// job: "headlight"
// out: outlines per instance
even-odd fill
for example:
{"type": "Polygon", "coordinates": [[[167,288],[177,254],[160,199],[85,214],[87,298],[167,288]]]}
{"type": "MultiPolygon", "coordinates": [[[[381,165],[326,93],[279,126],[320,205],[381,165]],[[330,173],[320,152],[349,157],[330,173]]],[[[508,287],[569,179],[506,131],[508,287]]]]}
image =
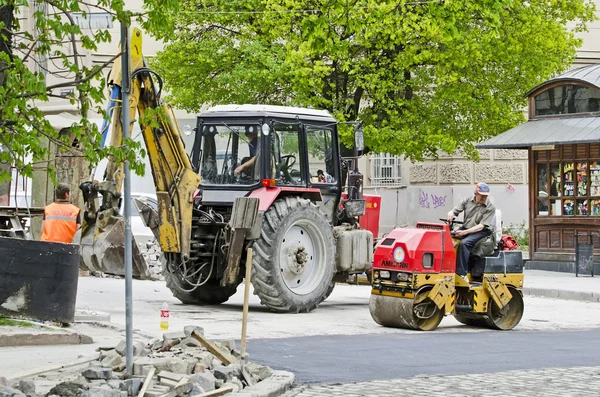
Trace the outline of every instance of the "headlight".
{"type": "Polygon", "coordinates": [[[396,277],[397,281],[404,282],[408,281],[410,276],[410,274],[408,273],[397,273],[396,277]]]}
{"type": "Polygon", "coordinates": [[[405,258],[405,253],[402,247],[399,246],[395,248],[393,255],[396,262],[399,263],[403,262],[405,258]]]}
{"type": "Polygon", "coordinates": [[[379,272],[380,278],[385,279],[390,279],[390,272],[388,271],[382,270],[380,271],[379,272]]]}

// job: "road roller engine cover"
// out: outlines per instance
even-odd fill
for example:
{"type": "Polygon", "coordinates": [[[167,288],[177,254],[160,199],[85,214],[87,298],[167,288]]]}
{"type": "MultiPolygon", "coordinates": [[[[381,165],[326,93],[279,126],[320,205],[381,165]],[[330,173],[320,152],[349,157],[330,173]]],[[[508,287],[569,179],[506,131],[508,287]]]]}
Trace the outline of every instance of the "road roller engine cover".
{"type": "Polygon", "coordinates": [[[468,282],[456,275],[456,250],[461,240],[451,236],[452,225],[437,223],[417,223],[415,228],[396,228],[377,244],[374,255],[372,292],[369,305],[372,318],[382,326],[429,331],[436,328],[445,315],[452,314],[462,324],[505,330],[513,329],[522,318],[524,306],[522,297],[523,279],[523,264],[521,251],[494,251],[488,256],[470,257],[468,282]]]}

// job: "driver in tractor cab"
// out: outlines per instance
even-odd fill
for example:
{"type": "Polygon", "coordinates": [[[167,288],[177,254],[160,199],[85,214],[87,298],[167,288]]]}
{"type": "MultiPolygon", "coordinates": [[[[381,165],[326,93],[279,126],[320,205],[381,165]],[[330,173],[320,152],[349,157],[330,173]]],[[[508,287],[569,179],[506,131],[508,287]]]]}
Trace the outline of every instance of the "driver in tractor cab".
{"type": "Polygon", "coordinates": [[[256,157],[258,145],[258,137],[257,126],[246,126],[245,135],[248,140],[249,156],[242,159],[242,164],[234,170],[234,175],[237,175],[243,172],[248,173],[250,172],[256,160],[256,157]]]}
{"type": "Polygon", "coordinates": [[[472,249],[478,241],[488,236],[492,233],[491,229],[496,211],[494,204],[489,199],[490,189],[488,185],[484,183],[478,183],[475,187],[474,196],[465,199],[456,207],[447,214],[448,223],[450,224],[454,218],[464,211],[464,222],[460,229],[455,231],[455,236],[461,239],[458,249],[456,263],[456,274],[468,283],[469,281],[467,276],[469,259],[472,249]]]}

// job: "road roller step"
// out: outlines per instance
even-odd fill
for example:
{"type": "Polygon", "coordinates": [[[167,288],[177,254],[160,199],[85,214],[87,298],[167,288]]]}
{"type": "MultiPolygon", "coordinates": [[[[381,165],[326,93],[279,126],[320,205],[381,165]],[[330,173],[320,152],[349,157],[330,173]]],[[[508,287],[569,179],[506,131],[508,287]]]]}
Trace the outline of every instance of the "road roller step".
{"type": "Polygon", "coordinates": [[[470,305],[455,305],[455,311],[473,311],[473,307],[470,305]]]}

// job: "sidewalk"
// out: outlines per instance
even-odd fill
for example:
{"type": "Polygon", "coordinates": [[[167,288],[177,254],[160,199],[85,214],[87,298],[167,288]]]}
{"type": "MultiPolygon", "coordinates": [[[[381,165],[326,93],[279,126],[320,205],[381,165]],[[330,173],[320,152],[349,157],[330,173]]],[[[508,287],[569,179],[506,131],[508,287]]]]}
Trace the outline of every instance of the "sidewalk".
{"type": "Polygon", "coordinates": [[[582,276],[576,277],[575,274],[535,270],[525,270],[524,291],[525,295],[539,296],[569,300],[573,300],[591,302],[600,302],[600,276],[591,277],[589,276],[582,276]]]}

